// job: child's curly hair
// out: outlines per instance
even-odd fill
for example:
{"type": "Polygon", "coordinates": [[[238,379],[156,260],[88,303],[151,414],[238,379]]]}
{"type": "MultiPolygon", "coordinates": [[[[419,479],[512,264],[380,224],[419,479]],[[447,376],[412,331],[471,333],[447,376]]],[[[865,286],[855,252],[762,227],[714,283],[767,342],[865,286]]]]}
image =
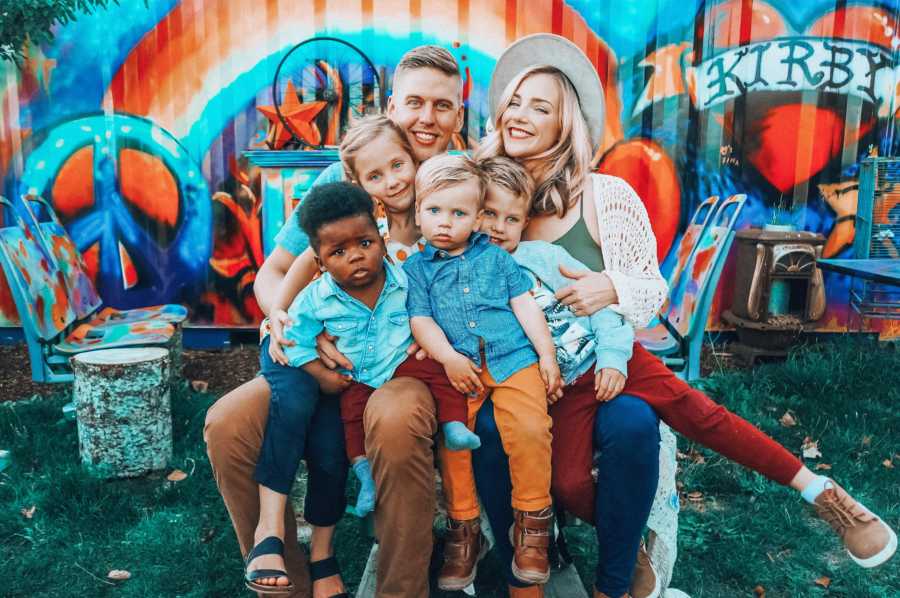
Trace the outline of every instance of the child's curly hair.
{"type": "Polygon", "coordinates": [[[303,200],[297,216],[301,228],[309,237],[311,246],[318,253],[320,243],[318,233],[322,227],[336,221],[361,215],[368,217],[373,227],[377,232],[377,224],[373,215],[374,205],[368,193],[360,186],[346,182],[336,182],[313,187],[308,193],[303,200]]]}

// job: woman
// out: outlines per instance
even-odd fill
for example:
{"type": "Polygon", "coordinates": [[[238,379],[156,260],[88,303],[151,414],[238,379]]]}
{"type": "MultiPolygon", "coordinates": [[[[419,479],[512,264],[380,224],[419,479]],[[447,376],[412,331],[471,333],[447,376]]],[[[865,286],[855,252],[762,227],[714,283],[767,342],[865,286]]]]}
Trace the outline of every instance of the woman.
{"type": "MultiPolygon", "coordinates": [[[[850,556],[863,567],[875,566],[889,559],[896,547],[896,537],[890,528],[831,480],[812,473],[792,454],[745,421],[680,380],[637,343],[624,386],[616,399],[597,405],[592,392],[570,392],[549,409],[554,421],[553,490],[557,505],[596,524],[599,541],[595,596],[615,598],[629,594],[641,598],[656,596],[661,591],[652,569],[645,568],[632,580],[641,537],[653,500],[658,473],[656,413],[685,435],[779,483],[797,489],[841,537],[850,556]],[[591,476],[591,438],[601,453],[596,488],[591,476]]],[[[499,60],[490,86],[495,129],[479,150],[480,157],[505,155],[522,163],[536,182],[533,210],[525,237],[558,243],[593,272],[571,273],[574,283],[556,295],[578,315],[587,315],[611,304],[636,326],[645,326],[666,299],[666,285],[658,269],[655,241],[646,211],[634,191],[620,178],[589,173],[592,147],[599,145],[604,123],[600,82],[592,65],[575,45],[557,36],[540,33],[515,42],[499,60]],[[537,65],[534,56],[549,64],[537,65]]],[[[507,530],[513,518],[508,511],[507,471],[490,408],[482,409],[476,430],[484,446],[472,455],[479,491],[494,530],[507,530]]],[[[508,538],[496,533],[500,551],[509,551],[508,538]]],[[[513,594],[540,596],[538,589],[513,594]]]]}

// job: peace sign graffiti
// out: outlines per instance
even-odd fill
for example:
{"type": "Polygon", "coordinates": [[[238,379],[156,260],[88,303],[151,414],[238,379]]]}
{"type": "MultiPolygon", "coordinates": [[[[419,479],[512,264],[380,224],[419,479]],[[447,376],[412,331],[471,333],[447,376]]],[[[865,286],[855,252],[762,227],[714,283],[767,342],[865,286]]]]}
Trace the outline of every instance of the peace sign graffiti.
{"type": "MultiPolygon", "coordinates": [[[[168,132],[146,119],[124,114],[103,114],[83,117],[56,126],[47,133],[44,141],[28,155],[19,193],[39,194],[50,199],[55,181],[61,170],[77,152],[88,150],[91,156],[89,172],[77,173],[84,178],[92,177],[93,202],[87,201],[65,224],[78,249],[84,253],[91,248],[98,250],[97,287],[107,304],[122,308],[137,307],[168,302],[187,302],[200,291],[204,283],[212,244],[210,193],[198,167],[178,141],[168,132]],[[121,160],[127,153],[130,157],[143,156],[164,167],[164,174],[174,182],[172,214],[171,235],[159,235],[146,225],[150,218],[142,210],[155,209],[152,204],[141,207],[128,199],[121,185],[121,160]]],[[[151,171],[136,176],[155,176],[151,171]]]]}

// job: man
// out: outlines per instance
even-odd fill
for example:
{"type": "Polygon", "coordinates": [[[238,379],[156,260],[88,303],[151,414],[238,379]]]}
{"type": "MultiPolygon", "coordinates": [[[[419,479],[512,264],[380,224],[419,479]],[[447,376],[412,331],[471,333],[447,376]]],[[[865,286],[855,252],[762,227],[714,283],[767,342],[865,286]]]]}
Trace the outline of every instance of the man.
{"type": "MultiPolygon", "coordinates": [[[[433,437],[437,430],[434,401],[421,381],[401,377],[384,385],[371,396],[365,414],[366,446],[377,488],[376,530],[380,543],[377,586],[378,597],[428,597],[428,571],[432,542],[431,526],[434,510],[433,437]]],[[[208,411],[204,435],[213,471],[236,532],[243,555],[252,548],[259,507],[256,481],[252,478],[268,414],[270,389],[263,377],[257,377],[220,398],[208,411]]],[[[460,132],[463,123],[462,82],[458,65],[448,50],[435,46],[419,46],[406,53],[396,67],[387,115],[404,130],[419,162],[446,150],[454,133],[460,132]]],[[[268,315],[280,284],[295,257],[309,244],[292,214],[276,238],[277,246],[258,271],[254,288],[258,305],[268,315]]],[[[310,587],[306,560],[297,543],[294,515],[289,507],[285,523],[285,568],[295,587],[294,596],[329,596],[341,592],[341,581],[336,575],[316,583],[314,595],[310,587]]],[[[317,178],[315,185],[342,179],[341,164],[333,164],[317,178]]],[[[321,352],[323,361],[331,367],[343,359],[326,343],[321,352]]],[[[283,343],[282,322],[273,322],[270,342],[283,343]]],[[[270,359],[264,343],[260,358],[270,359]]],[[[330,555],[311,555],[314,561],[330,555]]]]}

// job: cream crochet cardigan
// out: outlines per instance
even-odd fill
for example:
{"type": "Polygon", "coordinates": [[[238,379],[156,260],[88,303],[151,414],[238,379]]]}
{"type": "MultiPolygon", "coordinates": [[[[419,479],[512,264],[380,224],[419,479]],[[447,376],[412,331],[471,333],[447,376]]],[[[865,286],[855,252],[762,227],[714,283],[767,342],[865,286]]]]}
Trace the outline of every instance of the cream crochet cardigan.
{"type": "Polygon", "coordinates": [[[606,274],[610,279],[618,295],[619,303],[610,306],[638,328],[646,327],[661,307],[667,297],[668,286],[659,269],[656,242],[646,209],[640,198],[625,180],[610,175],[592,174],[591,179],[593,186],[601,248],[606,274]]]}

